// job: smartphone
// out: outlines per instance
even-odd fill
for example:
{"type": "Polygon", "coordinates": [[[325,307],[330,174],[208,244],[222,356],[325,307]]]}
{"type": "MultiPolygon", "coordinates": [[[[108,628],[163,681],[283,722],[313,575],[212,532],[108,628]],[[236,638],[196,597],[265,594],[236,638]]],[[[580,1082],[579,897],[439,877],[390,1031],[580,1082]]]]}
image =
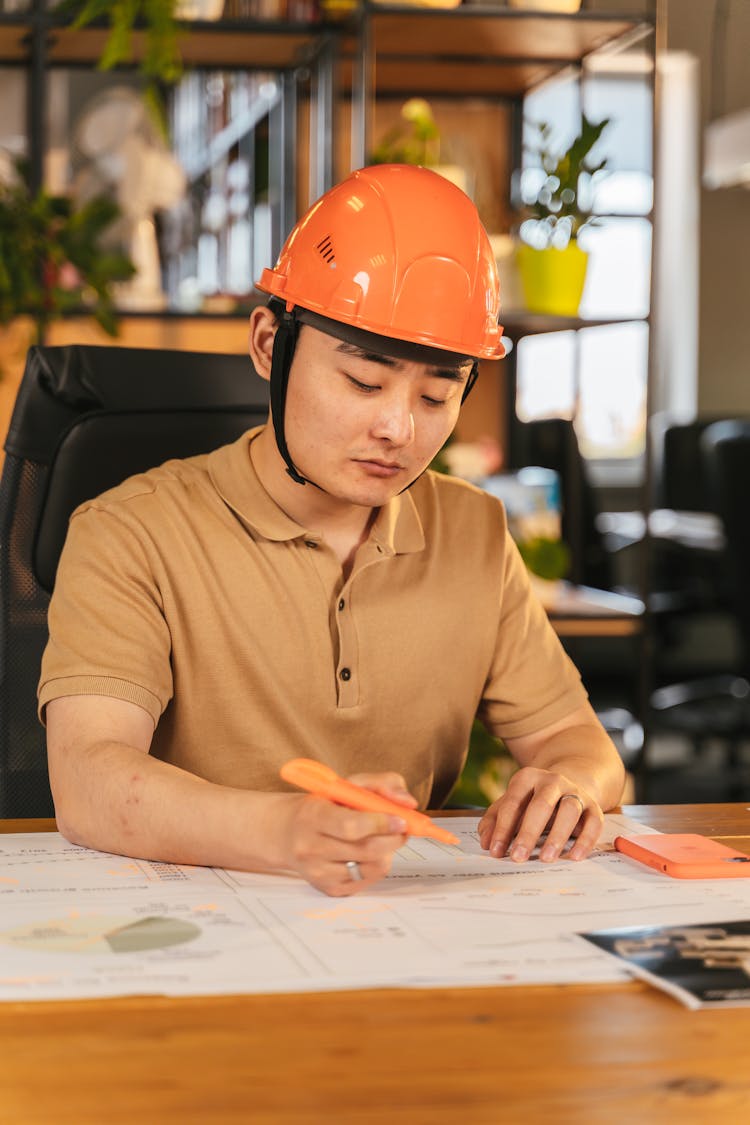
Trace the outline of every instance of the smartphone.
{"type": "Polygon", "coordinates": [[[657,870],[677,878],[702,879],[750,877],[750,855],[735,850],[719,842],[698,834],[665,834],[617,836],[614,842],[615,849],[657,870]]]}

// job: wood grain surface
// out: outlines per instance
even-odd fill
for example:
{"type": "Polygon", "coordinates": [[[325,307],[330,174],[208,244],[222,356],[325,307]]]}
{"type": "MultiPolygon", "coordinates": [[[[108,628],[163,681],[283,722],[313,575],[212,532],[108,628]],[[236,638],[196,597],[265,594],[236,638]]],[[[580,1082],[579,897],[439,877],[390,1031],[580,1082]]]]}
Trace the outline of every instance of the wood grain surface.
{"type": "MultiPolygon", "coordinates": [[[[636,982],[624,985],[368,991],[274,996],[235,996],[171,999],[146,997],[74,1002],[0,1004],[0,1122],[16,1125],[75,1125],[243,1122],[330,1125],[439,1125],[458,1122],[521,1125],[590,1121],[616,1125],[745,1125],[750,1119],[750,1008],[691,1012],[667,996],[636,982]]],[[[740,805],[626,807],[623,811],[642,822],[671,831],[700,831],[736,842],[750,853],[750,810],[740,805]]],[[[0,830],[50,829],[54,822],[5,822],[0,830]]]]}

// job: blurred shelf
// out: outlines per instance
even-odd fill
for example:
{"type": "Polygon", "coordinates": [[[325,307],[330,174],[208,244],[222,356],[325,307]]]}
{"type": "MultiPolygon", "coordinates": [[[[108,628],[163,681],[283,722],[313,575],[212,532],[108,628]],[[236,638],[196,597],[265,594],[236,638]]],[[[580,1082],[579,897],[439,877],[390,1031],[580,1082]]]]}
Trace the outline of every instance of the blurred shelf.
{"type": "MultiPolygon", "coordinates": [[[[396,96],[418,89],[426,96],[480,96],[516,98],[596,51],[619,50],[652,30],[652,25],[643,19],[599,13],[563,15],[491,6],[463,6],[450,10],[371,7],[366,12],[373,55],[376,61],[376,86],[378,95],[396,96]]],[[[356,40],[345,39],[344,56],[356,56],[356,40]]],[[[343,68],[344,86],[351,81],[351,65],[343,68]]]]}
{"type": "MultiPolygon", "coordinates": [[[[235,21],[216,21],[193,26],[192,34],[185,36],[180,45],[185,66],[211,69],[232,68],[271,70],[295,69],[313,57],[322,34],[322,26],[285,23],[251,23],[235,21]]],[[[100,58],[108,33],[106,28],[73,29],[56,27],[50,30],[49,59],[51,65],[90,65],[100,58]]],[[[132,41],[134,63],[140,61],[144,55],[145,37],[144,32],[135,32],[132,41]]]]}
{"type": "MultiPolygon", "coordinates": [[[[515,98],[594,52],[620,50],[651,30],[652,25],[644,19],[600,13],[556,14],[495,7],[466,5],[450,10],[404,7],[366,7],[344,19],[306,23],[228,19],[190,24],[181,46],[186,67],[291,70],[314,59],[318,50],[333,37],[341,41],[340,91],[345,94],[351,89],[361,30],[366,26],[377,65],[377,94],[395,96],[418,90],[425,96],[479,96],[515,98]]],[[[52,13],[36,16],[30,14],[0,15],[0,63],[29,62],[33,30],[38,26],[46,29],[48,65],[85,66],[97,63],[109,32],[104,25],[76,29],[62,26],[52,13]]],[[[132,42],[134,64],[143,58],[145,35],[135,31],[132,42]]]]}
{"type": "MultiPolygon", "coordinates": [[[[276,70],[293,69],[312,60],[327,34],[340,31],[340,24],[261,21],[222,20],[189,24],[191,32],[181,40],[181,52],[186,67],[276,70]]],[[[109,34],[108,28],[102,24],[79,29],[61,26],[51,14],[43,23],[47,38],[46,49],[49,66],[91,66],[98,62],[109,34]]],[[[30,60],[32,34],[35,26],[32,15],[0,16],[0,63],[24,63],[30,60]]],[[[132,60],[136,65],[145,55],[145,33],[136,30],[132,37],[132,60]]]]}
{"type": "Polygon", "coordinates": [[[501,311],[500,319],[503,325],[504,334],[514,340],[525,336],[598,327],[614,324],[648,322],[649,315],[637,316],[610,315],[596,318],[571,317],[532,313],[525,310],[511,309],[501,311]]]}
{"type": "Polygon", "coordinates": [[[28,61],[30,48],[30,28],[26,19],[19,15],[0,15],[0,62],[11,63],[23,63],[28,61]]]}

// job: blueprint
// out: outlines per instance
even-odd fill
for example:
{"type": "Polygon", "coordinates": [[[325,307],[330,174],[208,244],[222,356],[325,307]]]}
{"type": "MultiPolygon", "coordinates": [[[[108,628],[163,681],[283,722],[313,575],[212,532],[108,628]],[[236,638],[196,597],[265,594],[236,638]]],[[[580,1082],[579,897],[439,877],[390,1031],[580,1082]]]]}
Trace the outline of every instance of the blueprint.
{"type": "Polygon", "coordinates": [[[369,892],[346,898],[329,898],[293,875],[269,875],[136,860],[76,847],[56,833],[0,835],[0,1000],[61,999],[141,994],[183,995],[280,992],[383,987],[420,987],[617,981],[629,978],[626,968],[579,936],[582,932],[622,927],[750,919],[750,879],[675,881],[612,851],[614,835],[645,830],[622,816],[611,815],[596,853],[588,861],[518,864],[489,857],[478,844],[475,817],[438,821],[460,836],[456,847],[415,836],[396,854],[390,875],[369,892]]]}

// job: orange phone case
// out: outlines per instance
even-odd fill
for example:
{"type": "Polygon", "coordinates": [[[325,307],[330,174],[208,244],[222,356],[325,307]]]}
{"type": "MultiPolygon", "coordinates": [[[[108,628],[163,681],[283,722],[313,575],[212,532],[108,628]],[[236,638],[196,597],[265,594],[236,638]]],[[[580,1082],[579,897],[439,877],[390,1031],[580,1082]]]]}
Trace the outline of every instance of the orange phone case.
{"type": "Polygon", "coordinates": [[[654,835],[620,836],[615,838],[614,845],[616,850],[657,870],[676,878],[699,879],[750,877],[750,856],[735,850],[719,842],[698,834],[652,834],[654,835]]]}

